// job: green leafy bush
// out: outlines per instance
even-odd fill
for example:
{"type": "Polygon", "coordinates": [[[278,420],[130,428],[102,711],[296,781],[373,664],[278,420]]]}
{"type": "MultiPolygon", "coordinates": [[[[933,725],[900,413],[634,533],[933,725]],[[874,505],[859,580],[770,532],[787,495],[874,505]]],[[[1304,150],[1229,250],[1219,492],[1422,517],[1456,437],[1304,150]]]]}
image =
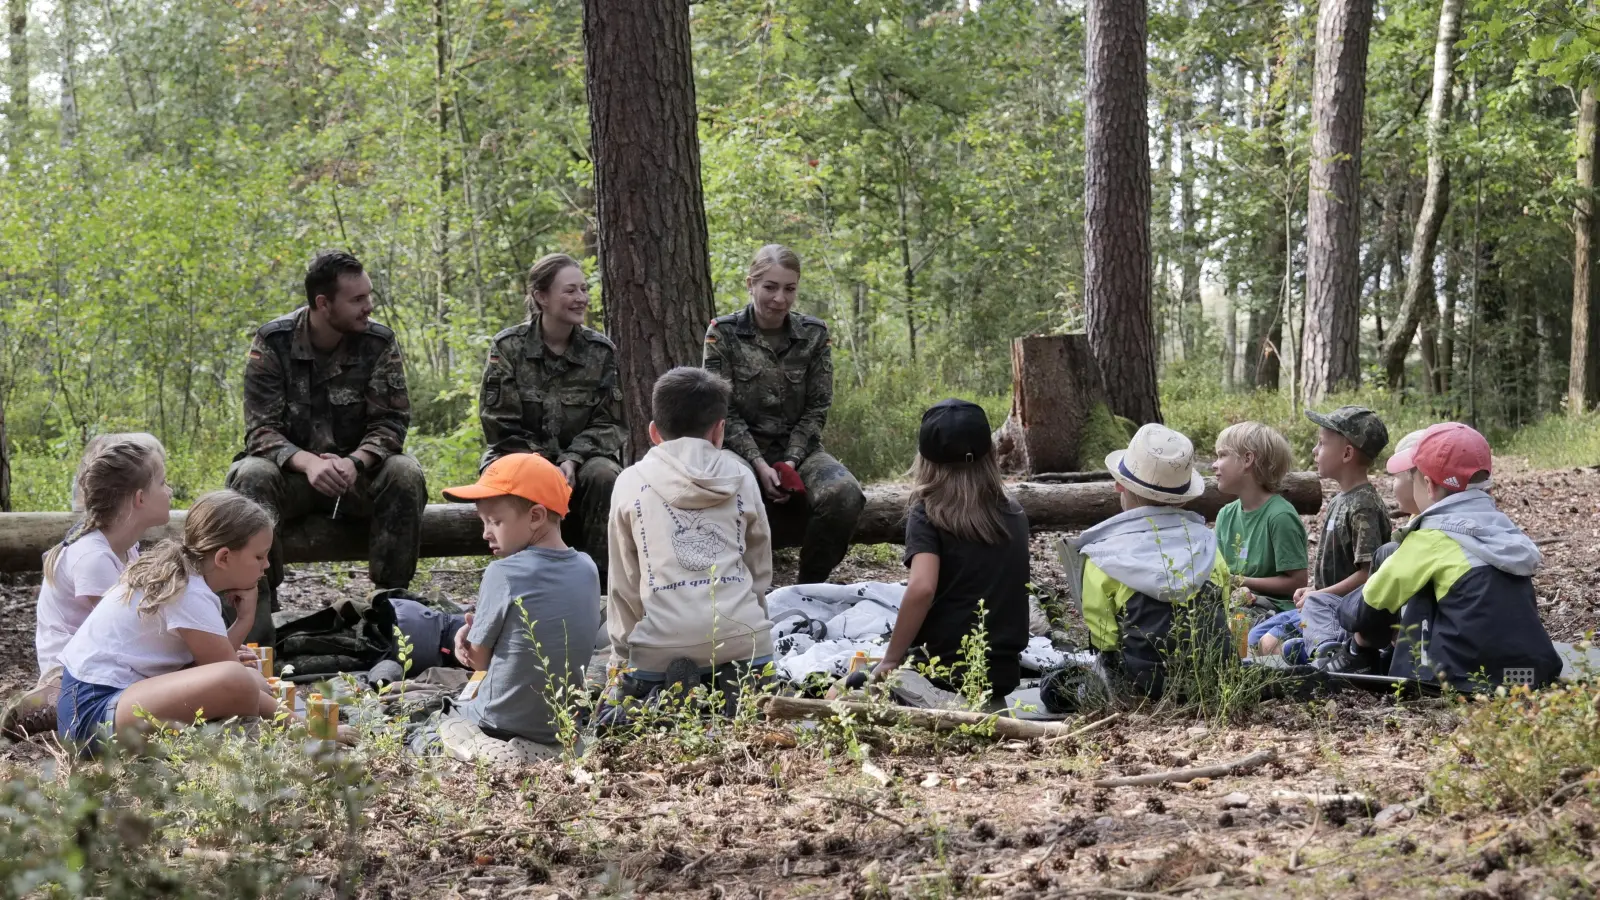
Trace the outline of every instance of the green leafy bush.
{"type": "Polygon", "coordinates": [[[1465,703],[1462,724],[1444,741],[1457,758],[1438,769],[1432,778],[1432,794],[1446,810],[1525,810],[1539,807],[1575,777],[1592,773],[1600,764],[1600,686],[1582,681],[1531,692],[1524,688],[1500,689],[1494,695],[1479,697],[1465,703]]]}

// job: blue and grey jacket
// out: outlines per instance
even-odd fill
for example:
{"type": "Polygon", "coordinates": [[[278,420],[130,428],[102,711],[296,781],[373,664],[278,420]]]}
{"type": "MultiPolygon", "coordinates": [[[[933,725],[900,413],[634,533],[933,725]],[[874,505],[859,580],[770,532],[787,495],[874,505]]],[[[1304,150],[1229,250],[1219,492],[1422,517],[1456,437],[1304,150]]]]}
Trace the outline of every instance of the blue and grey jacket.
{"type": "Polygon", "coordinates": [[[1214,655],[1218,661],[1232,653],[1223,601],[1230,575],[1216,539],[1199,514],[1174,507],[1150,506],[1123,512],[1087,530],[1063,548],[1062,556],[1093,646],[1104,654],[1116,654],[1122,671],[1143,691],[1154,696],[1162,690],[1166,658],[1175,653],[1214,655]]]}
{"type": "Polygon", "coordinates": [[[1480,490],[1468,490],[1439,501],[1412,520],[1400,535],[1400,546],[1363,587],[1359,603],[1348,606],[1351,630],[1365,634],[1386,631],[1397,619],[1401,627],[1390,675],[1450,684],[1460,691],[1481,691],[1500,684],[1542,686],[1558,679],[1563,664],[1540,620],[1531,576],[1542,560],[1536,545],[1480,490]]]}

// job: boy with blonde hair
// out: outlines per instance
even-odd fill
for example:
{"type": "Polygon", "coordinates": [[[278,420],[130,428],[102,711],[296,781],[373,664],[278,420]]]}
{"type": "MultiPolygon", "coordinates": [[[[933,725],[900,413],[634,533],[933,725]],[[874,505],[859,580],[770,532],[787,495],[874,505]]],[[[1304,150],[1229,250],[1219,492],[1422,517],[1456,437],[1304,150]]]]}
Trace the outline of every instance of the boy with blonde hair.
{"type": "Polygon", "coordinates": [[[1163,691],[1167,660],[1175,653],[1191,653],[1219,664],[1234,655],[1227,625],[1224,595],[1229,579],[1228,565],[1202,515],[1180,508],[1205,492],[1204,478],[1193,468],[1193,444],[1182,434],[1157,424],[1146,424],[1136,433],[1127,450],[1114,451],[1105,459],[1124,511],[1089,529],[1067,545],[1063,557],[1094,648],[1101,653],[1108,671],[1119,672],[1141,693],[1155,698],[1163,691]]]}
{"type": "Polygon", "coordinates": [[[1298,615],[1292,600],[1294,592],[1308,582],[1307,533],[1296,509],[1278,492],[1292,464],[1292,452],[1284,436],[1262,423],[1247,421],[1230,426],[1217,437],[1214,466],[1219,490],[1239,498],[1223,507],[1216,519],[1215,532],[1221,550],[1247,607],[1272,613],[1250,630],[1250,645],[1258,645],[1263,653],[1275,653],[1282,642],[1298,630],[1298,615]]]}

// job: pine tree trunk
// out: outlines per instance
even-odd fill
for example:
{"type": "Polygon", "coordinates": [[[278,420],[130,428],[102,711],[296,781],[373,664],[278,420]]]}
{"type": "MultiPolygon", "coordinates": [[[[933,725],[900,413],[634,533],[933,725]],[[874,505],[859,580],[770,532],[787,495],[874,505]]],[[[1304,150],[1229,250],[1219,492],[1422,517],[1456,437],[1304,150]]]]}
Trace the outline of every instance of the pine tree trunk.
{"type": "MultiPolygon", "coordinates": [[[[448,95],[448,26],[446,0],[433,0],[435,37],[437,158],[436,165],[438,217],[436,239],[436,321],[442,324],[448,321],[449,313],[448,299],[451,293],[451,267],[450,252],[451,230],[451,173],[447,148],[450,110],[448,95]]],[[[449,372],[451,365],[451,347],[441,331],[438,348],[438,370],[441,374],[449,372]]]]}
{"type": "Polygon", "coordinates": [[[1180,76],[1180,97],[1176,127],[1178,133],[1179,181],[1181,231],[1178,240],[1179,264],[1179,311],[1182,358],[1191,359],[1197,350],[1203,315],[1201,299],[1201,243],[1196,210],[1193,141],[1194,115],[1192,67],[1184,67],[1180,76]]]}
{"type": "Polygon", "coordinates": [[[599,228],[604,312],[608,335],[616,343],[625,413],[630,427],[630,460],[647,451],[651,393],[656,379],[674,366],[699,364],[705,330],[715,310],[698,140],[688,3],[683,0],[584,0],[584,44],[599,228]]]}
{"type": "Polygon", "coordinates": [[[1597,103],[1593,87],[1584,87],[1581,96],[1576,138],[1577,150],[1577,199],[1574,217],[1575,248],[1567,402],[1569,415],[1578,416],[1587,410],[1590,387],[1587,382],[1591,352],[1589,337],[1594,221],[1594,206],[1597,103]]]}
{"type": "Polygon", "coordinates": [[[1160,421],[1151,297],[1150,213],[1151,201],[1148,132],[1146,116],[1146,0],[1090,0],[1087,7],[1087,94],[1086,111],[1085,266],[1087,331],[1112,410],[1140,424],[1160,421]]]}
{"type": "MultiPolygon", "coordinates": [[[[1439,389],[1441,394],[1449,394],[1453,389],[1455,382],[1455,369],[1456,333],[1461,285],[1457,225],[1457,219],[1449,219],[1447,223],[1443,260],[1445,273],[1444,288],[1444,312],[1441,330],[1439,361],[1440,368],[1439,389]]],[[[1458,408],[1459,404],[1453,397],[1449,405],[1453,409],[1458,408]]]]}
{"type": "MultiPolygon", "coordinates": [[[[1397,388],[1404,373],[1405,360],[1419,324],[1437,320],[1437,307],[1433,287],[1433,271],[1437,239],[1450,203],[1450,166],[1444,154],[1444,141],[1451,117],[1454,47],[1460,35],[1462,0],[1442,0],[1435,51],[1431,104],[1427,127],[1428,175],[1422,206],[1415,226],[1406,283],[1406,290],[1384,353],[1385,378],[1390,389],[1397,388]],[[1432,304],[1432,309],[1425,309],[1423,304],[1432,304]]],[[[1437,387],[1432,328],[1424,332],[1422,352],[1426,369],[1425,383],[1431,390],[1437,387]]]]}
{"type": "Polygon", "coordinates": [[[1301,352],[1298,362],[1304,404],[1319,403],[1328,393],[1359,381],[1360,269],[1360,215],[1359,194],[1367,52],[1373,13],[1373,0],[1323,0],[1319,10],[1313,78],[1311,159],[1307,233],[1307,284],[1301,352]]]}
{"type": "Polygon", "coordinates": [[[17,161],[27,135],[30,110],[29,87],[29,65],[27,36],[28,16],[28,0],[9,0],[8,31],[9,64],[8,83],[10,98],[7,110],[7,146],[13,162],[17,161]]]}

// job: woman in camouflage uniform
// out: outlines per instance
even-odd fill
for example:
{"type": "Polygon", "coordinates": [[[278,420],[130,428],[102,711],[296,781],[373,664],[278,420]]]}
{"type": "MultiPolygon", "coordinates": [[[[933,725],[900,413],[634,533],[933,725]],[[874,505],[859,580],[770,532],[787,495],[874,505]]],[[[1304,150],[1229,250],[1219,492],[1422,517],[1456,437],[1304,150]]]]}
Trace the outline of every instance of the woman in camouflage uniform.
{"type": "Polygon", "coordinates": [[[529,319],[494,336],[480,392],[480,417],[488,449],[481,459],[480,468],[509,453],[537,453],[559,466],[574,489],[572,512],[563,523],[564,540],[593,557],[605,585],[607,540],[606,527],[613,484],[621,470],[621,450],[625,434],[614,344],[605,335],[583,325],[589,304],[587,276],[578,262],[566,254],[550,254],[535,263],[529,273],[527,304],[529,319]]]}
{"type": "Polygon", "coordinates": [[[795,312],[801,266],[796,253],[775,243],[759,249],[746,276],[751,303],[740,312],[715,319],[706,333],[703,366],[731,380],[733,392],[723,446],[744,458],[753,469],[773,515],[803,501],[807,515],[797,583],[825,583],[847,551],[865,501],[860,484],[840,462],[822,450],[821,436],[832,400],[833,376],[829,331],[822,319],[795,312]]]}

